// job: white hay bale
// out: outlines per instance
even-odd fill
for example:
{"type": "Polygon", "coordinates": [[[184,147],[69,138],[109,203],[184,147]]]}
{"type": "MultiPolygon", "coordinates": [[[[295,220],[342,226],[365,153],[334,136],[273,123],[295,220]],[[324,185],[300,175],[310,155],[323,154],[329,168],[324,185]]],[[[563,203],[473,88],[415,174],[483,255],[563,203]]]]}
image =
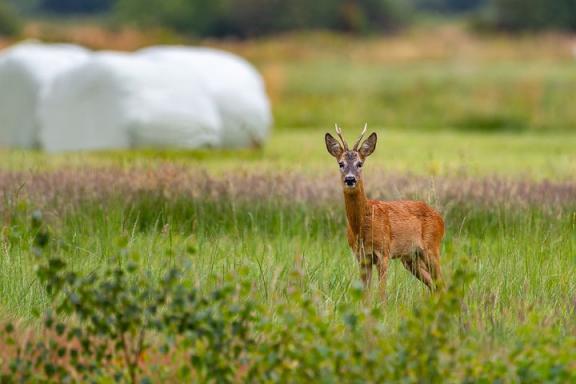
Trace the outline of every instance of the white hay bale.
{"type": "Polygon", "coordinates": [[[194,148],[219,145],[220,129],[221,124],[213,103],[196,74],[186,68],[154,62],[145,58],[122,53],[102,53],[94,55],[92,59],[59,76],[55,81],[49,96],[45,98],[40,112],[43,122],[41,137],[42,146],[49,151],[138,147],[161,147],[194,148]]]}
{"type": "Polygon", "coordinates": [[[56,44],[50,45],[31,41],[27,41],[0,52],[0,147],[32,148],[38,146],[38,136],[40,128],[37,112],[37,108],[41,100],[48,91],[54,78],[61,73],[77,65],[87,59],[89,52],[78,46],[63,44],[56,44]]]}
{"type": "Polygon", "coordinates": [[[201,78],[214,101],[218,110],[222,124],[220,142],[222,147],[237,148],[262,144],[266,138],[272,121],[272,117],[270,105],[261,76],[247,61],[233,54],[211,48],[195,48],[171,46],[146,48],[137,52],[138,55],[162,62],[171,64],[178,68],[197,74],[201,78]]]}

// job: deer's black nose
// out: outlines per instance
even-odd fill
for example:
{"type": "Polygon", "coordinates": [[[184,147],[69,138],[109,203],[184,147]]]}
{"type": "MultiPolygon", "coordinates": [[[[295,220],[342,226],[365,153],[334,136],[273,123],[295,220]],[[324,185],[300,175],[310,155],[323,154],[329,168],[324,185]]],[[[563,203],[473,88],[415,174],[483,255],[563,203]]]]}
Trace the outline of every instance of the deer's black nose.
{"type": "Polygon", "coordinates": [[[354,186],[356,183],[356,178],[353,176],[346,176],[344,179],[345,184],[348,186],[354,186]]]}

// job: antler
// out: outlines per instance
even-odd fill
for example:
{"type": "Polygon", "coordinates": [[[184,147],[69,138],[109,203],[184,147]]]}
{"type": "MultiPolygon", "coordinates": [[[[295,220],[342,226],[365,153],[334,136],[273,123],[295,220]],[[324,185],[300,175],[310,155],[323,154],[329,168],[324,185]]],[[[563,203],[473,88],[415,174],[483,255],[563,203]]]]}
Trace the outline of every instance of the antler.
{"type": "Polygon", "coordinates": [[[347,144],[343,138],[342,136],[342,132],[340,128],[339,128],[337,124],[335,124],[335,129],[337,134],[340,138],[344,147],[345,151],[349,151],[348,145],[347,144]]]}
{"type": "Polygon", "coordinates": [[[360,136],[354,145],[353,149],[355,152],[358,148],[363,137],[366,132],[367,128],[367,123],[365,123],[363,130],[360,136]]]}

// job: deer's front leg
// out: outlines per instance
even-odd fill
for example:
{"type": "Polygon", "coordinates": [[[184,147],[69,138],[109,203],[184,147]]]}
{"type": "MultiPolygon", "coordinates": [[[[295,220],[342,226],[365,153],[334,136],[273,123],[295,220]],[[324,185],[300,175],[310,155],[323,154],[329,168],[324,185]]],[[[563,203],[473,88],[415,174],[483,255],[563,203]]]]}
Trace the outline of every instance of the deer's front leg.
{"type": "Polygon", "coordinates": [[[361,280],[366,291],[369,287],[371,279],[372,271],[372,258],[370,254],[367,254],[364,244],[361,238],[357,237],[356,236],[349,226],[347,228],[347,234],[348,242],[357,259],[359,266],[361,280]]]}
{"type": "Polygon", "coordinates": [[[366,290],[369,288],[371,280],[372,270],[372,260],[371,256],[366,254],[362,249],[356,254],[359,265],[360,271],[360,275],[363,285],[366,290]]]}
{"type": "Polygon", "coordinates": [[[377,263],[378,272],[379,276],[379,291],[382,302],[386,300],[386,282],[387,274],[389,263],[389,259],[388,255],[379,255],[377,263]]]}

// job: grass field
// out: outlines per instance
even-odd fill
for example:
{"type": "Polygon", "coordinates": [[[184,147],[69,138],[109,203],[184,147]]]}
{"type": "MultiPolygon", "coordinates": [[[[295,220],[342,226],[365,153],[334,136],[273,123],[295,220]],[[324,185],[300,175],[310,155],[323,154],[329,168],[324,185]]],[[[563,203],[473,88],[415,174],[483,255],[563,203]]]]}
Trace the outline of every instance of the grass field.
{"type": "MultiPolygon", "coordinates": [[[[378,151],[371,157],[368,172],[375,170],[391,173],[405,173],[432,176],[474,176],[481,177],[498,176],[516,179],[539,180],[572,180],[576,170],[576,134],[555,132],[527,134],[499,133],[488,134],[478,133],[465,133],[450,131],[431,133],[385,129],[376,124],[371,128],[379,134],[378,151]]],[[[168,162],[191,168],[200,168],[217,173],[229,170],[292,172],[296,171],[308,174],[327,173],[334,171],[334,164],[325,150],[323,139],[324,133],[334,131],[333,124],[321,127],[289,130],[281,128],[273,132],[269,142],[264,148],[255,150],[227,151],[223,150],[175,151],[141,150],[133,152],[114,151],[110,152],[58,154],[48,156],[34,152],[11,151],[2,153],[2,168],[19,171],[53,169],[61,167],[111,166],[154,167],[161,163],[168,162]]],[[[351,137],[360,129],[356,125],[343,128],[351,137]]]]}
{"type": "MultiPolygon", "coordinates": [[[[1,238],[0,249],[0,311],[4,317],[37,327],[36,313],[49,306],[51,300],[34,273],[39,260],[34,251],[39,229],[30,224],[33,213],[40,209],[50,239],[43,253],[62,257],[76,270],[91,274],[106,265],[123,265],[132,260],[156,279],[173,266],[184,271],[184,280],[204,292],[221,285],[227,276],[241,270],[254,288],[251,296],[282,327],[282,306],[298,306],[290,292],[294,287],[315,298],[314,305],[328,324],[338,324],[338,307],[351,305],[359,311],[363,304],[354,300],[358,271],[345,239],[345,216],[335,162],[325,151],[322,134],[340,122],[346,135],[354,138],[365,121],[380,135],[377,151],[367,162],[365,175],[369,196],[386,199],[415,198],[426,200],[441,211],[448,225],[441,258],[447,280],[459,269],[475,274],[458,300],[459,313],[445,321],[457,324],[447,333],[456,352],[443,352],[440,364],[463,364],[451,381],[465,382],[502,360],[507,368],[499,375],[495,367],[489,381],[568,382],[576,373],[574,354],[576,295],[576,110],[571,106],[576,92],[575,61],[569,54],[569,39],[557,36],[525,38],[516,43],[506,38],[476,39],[458,30],[436,31],[437,39],[416,33],[382,40],[352,41],[347,38],[315,35],[309,40],[299,36],[268,41],[224,45],[253,59],[265,74],[274,104],[276,127],[267,146],[260,149],[237,151],[133,151],[47,155],[33,152],[5,151],[0,153],[1,238]],[[529,364],[512,363],[542,337],[529,364]],[[469,372],[463,355],[478,359],[469,372]],[[537,54],[532,49],[548,41],[554,41],[537,54]],[[564,375],[551,380],[554,366],[564,375]]],[[[368,306],[381,309],[376,334],[393,340],[413,306],[431,306],[435,298],[397,263],[393,263],[387,285],[388,300],[384,303],[371,296],[368,306]]],[[[406,382],[443,382],[439,377],[406,377],[406,382]]]]}

